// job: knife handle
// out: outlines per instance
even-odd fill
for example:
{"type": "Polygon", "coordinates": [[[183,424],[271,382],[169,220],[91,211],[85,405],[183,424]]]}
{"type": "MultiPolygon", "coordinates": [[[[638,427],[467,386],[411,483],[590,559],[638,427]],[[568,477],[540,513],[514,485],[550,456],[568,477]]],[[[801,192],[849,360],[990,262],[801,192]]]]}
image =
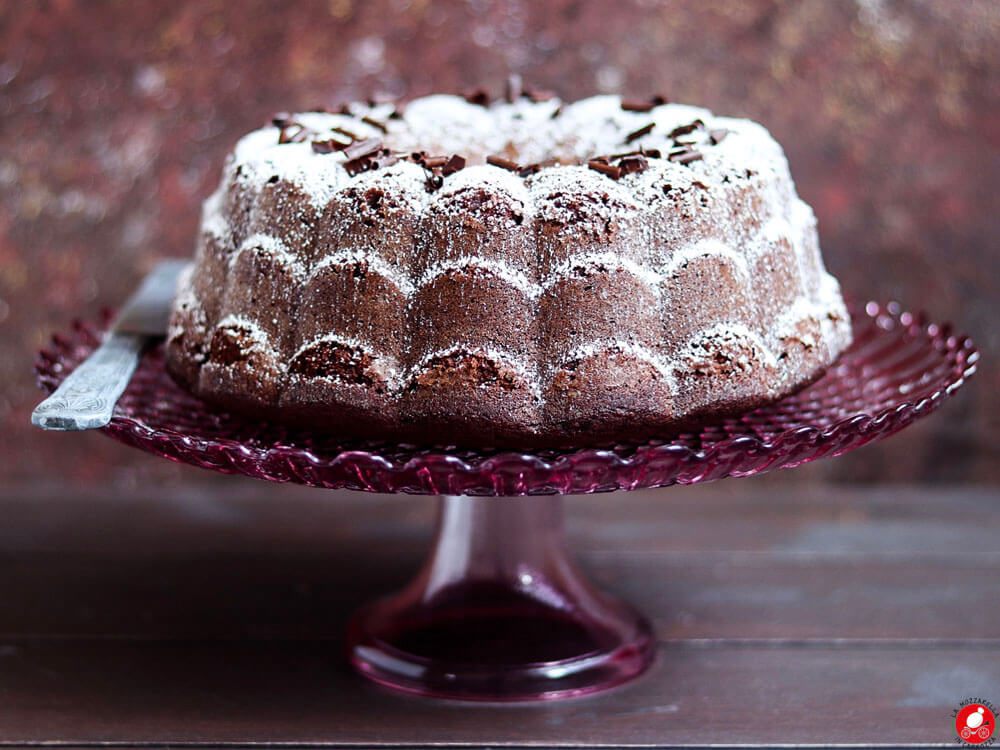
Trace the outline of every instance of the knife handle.
{"type": "Polygon", "coordinates": [[[32,412],[32,424],[46,430],[83,430],[103,427],[110,422],[115,405],[127,386],[145,347],[149,340],[148,336],[111,332],[91,355],[73,370],[52,394],[32,412]]]}

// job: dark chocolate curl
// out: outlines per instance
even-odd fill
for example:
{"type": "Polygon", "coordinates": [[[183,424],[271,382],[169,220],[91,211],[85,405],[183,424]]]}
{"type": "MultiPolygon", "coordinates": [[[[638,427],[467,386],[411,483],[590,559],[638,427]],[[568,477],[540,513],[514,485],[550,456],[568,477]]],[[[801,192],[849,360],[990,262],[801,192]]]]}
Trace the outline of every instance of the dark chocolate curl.
{"type": "Polygon", "coordinates": [[[613,179],[618,180],[621,176],[622,172],[620,168],[606,163],[603,161],[597,159],[593,159],[587,162],[589,168],[611,177],[613,179]]]}
{"type": "Polygon", "coordinates": [[[382,148],[382,140],[378,138],[371,138],[353,143],[344,149],[346,157],[351,160],[374,153],[382,148]]]}
{"type": "Polygon", "coordinates": [[[486,160],[488,164],[502,168],[509,171],[518,172],[520,168],[517,163],[504,157],[496,155],[489,155],[486,160]]]}
{"type": "Polygon", "coordinates": [[[625,143],[630,143],[650,133],[655,126],[655,123],[651,122],[646,125],[628,134],[625,139],[625,143]]]}

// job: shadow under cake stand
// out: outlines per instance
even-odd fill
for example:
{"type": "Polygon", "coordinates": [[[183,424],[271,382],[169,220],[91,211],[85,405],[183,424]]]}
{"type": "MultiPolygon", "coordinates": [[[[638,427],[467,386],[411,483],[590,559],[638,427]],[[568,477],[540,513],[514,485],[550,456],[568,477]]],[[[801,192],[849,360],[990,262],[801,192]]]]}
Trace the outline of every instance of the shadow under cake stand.
{"type": "MultiPolygon", "coordinates": [[[[419,447],[388,442],[345,441],[270,424],[256,423],[213,409],[177,386],[164,370],[162,344],[146,353],[105,432],[120,441],[170,459],[218,471],[274,481],[375,492],[440,495],[438,529],[431,553],[417,577],[400,592],[365,605],[350,621],[346,638],[347,657],[361,674],[383,685],[413,693],[471,700],[505,701],[564,698],[605,690],[641,674],[655,658],[655,637],[647,619],[627,605],[594,589],[571,561],[564,538],[562,495],[658,487],[748,476],[840,454],[889,435],[931,412],[973,373],[979,354],[969,339],[890,304],[871,303],[853,311],[855,342],[823,377],[804,390],[759,409],[664,440],[581,449],[521,452],[419,447]]],[[[36,367],[41,385],[50,391],[96,347],[110,316],[95,324],[77,323],[70,334],[53,336],[53,347],[40,352],[36,367]]]]}

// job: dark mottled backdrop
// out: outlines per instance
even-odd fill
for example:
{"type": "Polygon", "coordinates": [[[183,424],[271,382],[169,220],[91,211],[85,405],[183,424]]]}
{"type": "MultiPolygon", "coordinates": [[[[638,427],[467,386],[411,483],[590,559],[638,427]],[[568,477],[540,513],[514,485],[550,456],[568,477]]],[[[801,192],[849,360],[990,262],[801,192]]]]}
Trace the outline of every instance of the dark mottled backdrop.
{"type": "Polygon", "coordinates": [[[762,121],[785,147],[801,196],[816,209],[827,264],[856,298],[896,299],[955,322],[974,336],[986,355],[973,385],[922,425],[853,455],[780,475],[776,479],[1000,481],[999,335],[995,323],[1000,287],[997,246],[1000,224],[1000,3],[916,0],[683,2],[555,0],[536,2],[390,0],[297,2],[97,2],[5,0],[0,9],[0,481],[47,473],[76,480],[124,483],[187,476],[196,470],[168,465],[95,435],[46,435],[28,428],[28,413],[38,397],[31,373],[32,354],[56,328],[120,300],[158,256],[190,254],[200,202],[214,187],[224,154],[238,136],[278,110],[331,104],[376,93],[407,97],[438,91],[458,92],[483,83],[497,90],[508,72],[520,72],[528,83],[574,98],[598,92],[651,93],[762,121]]]}

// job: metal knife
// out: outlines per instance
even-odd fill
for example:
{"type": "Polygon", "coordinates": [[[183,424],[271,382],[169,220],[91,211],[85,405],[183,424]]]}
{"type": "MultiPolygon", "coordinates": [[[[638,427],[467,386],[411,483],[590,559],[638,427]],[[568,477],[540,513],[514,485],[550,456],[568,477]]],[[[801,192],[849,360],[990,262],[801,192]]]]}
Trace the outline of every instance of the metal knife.
{"type": "Polygon", "coordinates": [[[32,425],[47,430],[82,430],[102,428],[110,422],[115,405],[127,386],[144,350],[154,339],[165,335],[172,301],[179,274],[189,262],[184,260],[161,261],[146,277],[139,288],[127,301],[97,349],[68,375],[55,391],[32,412],[32,425]]]}

